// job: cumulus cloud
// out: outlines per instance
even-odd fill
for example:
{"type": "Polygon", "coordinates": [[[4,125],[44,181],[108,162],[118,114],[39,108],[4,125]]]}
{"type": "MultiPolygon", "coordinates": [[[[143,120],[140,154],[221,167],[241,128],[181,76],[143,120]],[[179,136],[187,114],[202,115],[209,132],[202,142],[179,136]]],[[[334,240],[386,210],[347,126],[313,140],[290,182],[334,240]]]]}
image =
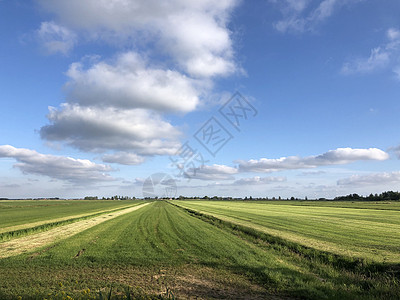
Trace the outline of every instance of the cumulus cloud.
{"type": "Polygon", "coordinates": [[[238,1],[234,0],[225,0],[216,2],[211,0],[192,1],[180,0],[169,0],[161,2],[154,0],[90,0],[84,1],[38,0],[40,6],[54,17],[55,22],[43,22],[39,31],[48,37],[51,33],[64,42],[71,41],[66,51],[70,50],[78,39],[87,42],[105,42],[114,46],[121,52],[112,59],[93,59],[72,63],[66,73],[69,79],[65,85],[66,101],[59,109],[51,108],[48,116],[50,124],[41,128],[41,137],[49,141],[60,141],[84,151],[125,152],[129,154],[114,153],[105,155],[104,160],[132,164],[140,163],[146,155],[167,155],[175,153],[179,145],[177,141],[180,131],[162,117],[164,113],[187,113],[195,110],[212,88],[215,77],[228,76],[239,69],[235,62],[231,33],[228,26],[231,13],[238,1]]]}
{"type": "Polygon", "coordinates": [[[59,22],[77,30],[81,30],[93,37],[108,40],[133,40],[137,43],[155,43],[158,49],[171,56],[174,61],[186,72],[193,76],[206,77],[226,75],[231,73],[236,69],[233,57],[231,34],[227,26],[232,9],[236,6],[238,1],[234,0],[225,0],[216,2],[211,0],[192,1],[180,0],[171,0],[163,1],[162,6],[158,0],[139,0],[131,1],[121,0],[107,1],[89,0],[85,1],[73,0],[66,2],[62,0],[40,0],[39,2],[44,9],[55,15],[59,22]]]}
{"type": "Polygon", "coordinates": [[[114,170],[111,167],[103,164],[97,164],[85,159],[76,159],[69,157],[51,155],[41,154],[33,150],[13,147],[9,145],[2,145],[0,148],[0,157],[14,158],[17,162],[14,166],[19,169],[24,173],[31,174],[42,175],[72,183],[94,183],[115,180],[107,173],[114,170]]]}
{"type": "Polygon", "coordinates": [[[184,75],[175,71],[149,67],[146,62],[141,56],[134,52],[127,52],[117,56],[115,60],[109,63],[102,61],[96,63],[85,69],[82,63],[73,63],[70,67],[66,74],[70,79],[66,85],[67,99],[70,103],[78,103],[83,106],[110,106],[130,109],[135,108],[146,108],[159,111],[176,111],[187,112],[195,109],[199,101],[198,97],[200,84],[184,75]]]}
{"type": "Polygon", "coordinates": [[[284,182],[287,180],[286,177],[262,177],[256,176],[254,177],[246,178],[242,178],[234,182],[233,185],[263,185],[278,182],[284,182]]]}
{"type": "Polygon", "coordinates": [[[133,151],[138,154],[143,155],[173,155],[179,148],[180,143],[177,140],[180,134],[178,130],[169,123],[165,121],[157,114],[144,109],[126,110],[122,110],[110,107],[106,108],[96,107],[82,107],[78,105],[68,104],[63,104],[60,109],[50,107],[48,117],[51,124],[41,127],[40,134],[43,139],[53,142],[56,141],[61,141],[65,142],[69,145],[84,151],[105,152],[110,149],[122,151],[133,151]]]}
{"type": "Polygon", "coordinates": [[[330,17],[338,10],[344,6],[354,4],[365,0],[325,0],[321,1],[305,0],[283,0],[285,1],[272,0],[271,2],[279,5],[284,18],[273,25],[277,30],[283,33],[288,32],[294,32],[301,33],[315,30],[315,27],[330,17]]]}
{"type": "Polygon", "coordinates": [[[394,172],[389,172],[377,173],[366,175],[354,175],[348,178],[342,179],[337,181],[337,185],[348,186],[361,186],[378,185],[387,184],[400,183],[400,171],[396,171],[394,172]]]}
{"type": "Polygon", "coordinates": [[[185,176],[188,178],[192,179],[207,180],[230,180],[234,179],[233,175],[238,173],[238,169],[236,168],[223,165],[219,165],[215,164],[210,166],[205,165],[201,167],[197,168],[189,168],[186,172],[185,176]]]}
{"type": "Polygon", "coordinates": [[[124,165],[137,165],[143,163],[145,160],[145,158],[134,153],[124,152],[116,152],[118,153],[111,154],[107,154],[102,157],[103,162],[110,163],[116,163],[124,165]]]}
{"type": "Polygon", "coordinates": [[[77,41],[77,37],[75,33],[63,26],[57,24],[53,22],[42,22],[39,29],[37,30],[37,34],[40,41],[46,50],[50,54],[61,53],[65,55],[73,48],[77,41]]]}
{"type": "Polygon", "coordinates": [[[239,164],[239,170],[242,172],[271,172],[283,170],[288,170],[308,168],[314,168],[320,166],[332,165],[347,164],[357,161],[364,160],[385,160],[389,158],[389,155],[385,152],[376,148],[363,149],[339,148],[338,149],[329,151],[320,155],[305,157],[304,158],[296,156],[284,157],[277,159],[271,159],[263,158],[259,160],[252,160],[246,161],[240,160],[236,162],[239,164]]]}
{"type": "Polygon", "coordinates": [[[111,151],[123,151],[132,152],[128,158],[106,156],[107,161],[111,159],[115,162],[122,162],[130,164],[137,164],[144,161],[143,157],[138,156],[132,160],[133,155],[173,155],[179,147],[178,139],[180,135],[179,129],[163,119],[161,113],[168,111],[189,111],[195,109],[198,102],[197,92],[192,85],[192,80],[174,71],[148,68],[143,60],[136,53],[130,52],[118,56],[113,63],[97,62],[86,70],[81,63],[72,64],[67,74],[71,79],[66,85],[68,103],[63,103],[59,109],[50,106],[48,117],[50,124],[42,127],[40,131],[41,137],[50,142],[60,141],[84,151],[104,152],[111,151]]]}
{"type": "Polygon", "coordinates": [[[386,36],[388,41],[384,44],[372,49],[369,57],[363,58],[358,58],[351,61],[345,63],[342,67],[342,73],[347,75],[351,74],[364,73],[370,73],[382,69],[389,67],[392,67],[392,70],[400,80],[399,74],[400,66],[399,58],[400,60],[400,31],[393,28],[387,29],[386,36]]]}
{"type": "MultiPolygon", "coordinates": [[[[218,10],[207,13],[197,11],[190,14],[185,13],[173,16],[162,31],[165,38],[164,44],[180,66],[189,74],[196,77],[208,77],[229,75],[235,71],[236,67],[233,58],[233,53],[230,36],[225,24],[226,22],[223,15],[225,9],[218,10]]],[[[230,1],[221,1],[227,3],[230,1]]]]}

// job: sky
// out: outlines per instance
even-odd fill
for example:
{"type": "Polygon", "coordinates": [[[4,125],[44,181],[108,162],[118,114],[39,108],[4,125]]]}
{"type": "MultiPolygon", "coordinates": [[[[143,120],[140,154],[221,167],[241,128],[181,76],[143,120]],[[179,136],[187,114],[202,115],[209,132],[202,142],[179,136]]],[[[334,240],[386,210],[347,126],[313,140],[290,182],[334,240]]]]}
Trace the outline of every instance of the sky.
{"type": "Polygon", "coordinates": [[[0,0],[0,188],[0,197],[12,198],[109,196],[199,196],[331,198],[352,193],[364,195],[399,189],[400,185],[400,100],[400,2],[396,0],[223,0],[219,1],[153,0],[14,0],[0,0]]]}

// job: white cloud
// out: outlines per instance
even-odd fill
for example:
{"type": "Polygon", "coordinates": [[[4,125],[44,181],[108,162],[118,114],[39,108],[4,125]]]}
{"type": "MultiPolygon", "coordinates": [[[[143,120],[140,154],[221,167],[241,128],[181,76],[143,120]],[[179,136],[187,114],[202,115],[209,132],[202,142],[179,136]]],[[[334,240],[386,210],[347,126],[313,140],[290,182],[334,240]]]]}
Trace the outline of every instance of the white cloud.
{"type": "Polygon", "coordinates": [[[277,30],[284,33],[287,32],[296,32],[301,33],[315,30],[315,27],[330,17],[338,10],[344,6],[354,4],[365,0],[325,0],[321,1],[303,0],[295,1],[297,0],[286,0],[284,1],[272,1],[272,3],[279,4],[283,15],[283,19],[275,23],[274,25],[277,30]],[[320,4],[315,5],[316,1],[320,4]]]}
{"type": "Polygon", "coordinates": [[[389,28],[391,29],[388,29],[387,33],[387,37],[392,41],[396,41],[400,39],[400,31],[394,28],[389,28]]]}
{"type": "Polygon", "coordinates": [[[233,58],[233,52],[229,32],[226,27],[224,17],[218,17],[223,11],[218,11],[210,13],[206,13],[203,11],[196,11],[191,13],[185,13],[172,16],[163,29],[164,43],[169,51],[181,67],[192,76],[201,77],[210,77],[222,75],[228,75],[234,72],[236,67],[233,58]]]}
{"type": "Polygon", "coordinates": [[[228,28],[231,12],[237,4],[238,0],[224,0],[216,2],[211,0],[190,1],[182,0],[168,0],[161,3],[155,0],[72,0],[68,1],[56,0],[38,0],[40,5],[56,22],[43,22],[42,27],[51,27],[56,32],[76,34],[71,45],[66,51],[71,49],[77,40],[88,42],[106,42],[122,51],[112,59],[93,59],[88,63],[84,60],[71,64],[66,74],[70,78],[65,86],[67,104],[63,104],[59,109],[51,108],[48,117],[51,124],[43,127],[40,132],[42,137],[48,141],[60,141],[84,151],[94,151],[107,152],[111,151],[124,152],[104,155],[104,160],[132,164],[138,163],[148,155],[167,155],[176,153],[179,146],[178,138],[180,131],[162,118],[162,113],[183,113],[194,111],[212,88],[212,80],[217,77],[230,75],[240,69],[236,66],[232,41],[232,34],[228,28]]]}
{"type": "Polygon", "coordinates": [[[103,162],[110,163],[116,163],[124,165],[137,165],[143,163],[145,160],[145,158],[134,153],[122,152],[116,152],[118,153],[104,155],[102,158],[103,162]]]}
{"type": "Polygon", "coordinates": [[[20,169],[24,173],[42,175],[57,179],[74,183],[92,183],[115,180],[107,173],[114,170],[109,166],[101,164],[97,164],[85,159],[76,159],[69,157],[41,154],[33,150],[13,147],[9,145],[2,145],[0,148],[0,157],[14,158],[18,162],[14,166],[20,169]]]}
{"type": "Polygon", "coordinates": [[[389,155],[385,152],[376,148],[363,149],[339,148],[338,149],[329,151],[320,155],[305,157],[304,158],[296,156],[284,157],[277,159],[269,159],[263,158],[259,160],[252,160],[246,161],[240,160],[236,162],[239,164],[239,170],[242,172],[271,172],[283,170],[288,170],[308,168],[312,168],[320,166],[346,164],[362,160],[385,160],[389,158],[389,155]]]}
{"type": "Polygon", "coordinates": [[[366,59],[357,59],[351,62],[345,63],[342,68],[342,73],[346,74],[363,73],[368,73],[376,70],[380,68],[383,68],[389,64],[390,60],[390,54],[384,49],[379,47],[371,50],[371,55],[366,59]]]}
{"type": "Polygon", "coordinates": [[[61,53],[65,55],[73,48],[77,41],[77,37],[72,31],[65,27],[57,24],[53,22],[42,22],[40,27],[37,31],[38,38],[43,45],[46,50],[49,54],[61,53]]]}
{"type": "Polygon", "coordinates": [[[337,184],[340,185],[361,186],[378,185],[391,184],[396,183],[400,184],[400,171],[397,171],[393,172],[389,172],[377,173],[366,175],[354,175],[348,178],[342,179],[337,181],[337,184]]]}
{"type": "Polygon", "coordinates": [[[85,151],[105,152],[109,150],[126,151],[133,151],[140,155],[173,155],[179,148],[179,143],[177,140],[181,133],[169,123],[165,121],[157,114],[142,109],[128,110],[122,110],[110,107],[106,108],[96,107],[82,107],[78,105],[67,104],[63,104],[60,109],[50,107],[48,117],[51,124],[41,128],[40,134],[43,139],[50,141],[63,141],[72,146],[85,151]]]}
{"type": "Polygon", "coordinates": [[[253,177],[247,178],[242,178],[238,180],[237,180],[233,183],[234,187],[236,185],[263,185],[278,182],[284,182],[287,180],[286,177],[262,177],[257,176],[253,177]]]}
{"type": "Polygon", "coordinates": [[[190,168],[185,172],[187,172],[186,177],[191,178],[189,179],[210,180],[230,180],[234,179],[233,175],[238,173],[238,169],[236,168],[223,165],[219,165],[215,164],[210,166],[205,165],[201,167],[197,168],[190,168]]]}
{"type": "Polygon", "coordinates": [[[86,32],[92,37],[115,41],[115,39],[129,41],[133,40],[137,44],[155,43],[161,51],[171,56],[175,62],[191,75],[203,77],[226,75],[232,73],[236,68],[233,59],[233,53],[230,32],[227,27],[231,11],[237,4],[237,0],[224,0],[216,2],[211,0],[192,1],[182,0],[164,0],[161,6],[158,0],[137,0],[133,1],[121,0],[108,1],[89,0],[85,1],[75,0],[66,1],[60,0],[40,0],[39,2],[44,9],[55,15],[59,22],[69,27],[86,32]]]}
{"type": "Polygon", "coordinates": [[[132,52],[127,52],[117,56],[113,62],[109,63],[102,61],[96,63],[85,70],[82,63],[73,63],[68,70],[67,74],[70,79],[66,85],[67,95],[67,100],[71,103],[78,103],[84,106],[96,105],[97,106],[110,106],[124,108],[146,108],[161,111],[176,111],[187,112],[195,109],[199,101],[198,96],[200,83],[181,74],[175,71],[149,67],[146,61],[136,53],[132,52]]]}
{"type": "Polygon", "coordinates": [[[387,30],[386,34],[388,42],[378,47],[372,49],[369,57],[365,58],[358,58],[344,64],[342,68],[342,73],[347,75],[351,74],[364,73],[370,73],[383,68],[392,67],[393,72],[400,78],[399,74],[400,66],[400,31],[393,28],[387,30]]]}

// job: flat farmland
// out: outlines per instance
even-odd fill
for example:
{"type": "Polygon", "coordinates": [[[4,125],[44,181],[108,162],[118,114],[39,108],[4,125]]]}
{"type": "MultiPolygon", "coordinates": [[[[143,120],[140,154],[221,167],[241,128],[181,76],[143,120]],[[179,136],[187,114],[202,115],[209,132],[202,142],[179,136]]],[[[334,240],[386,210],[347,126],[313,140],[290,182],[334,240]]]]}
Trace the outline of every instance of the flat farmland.
{"type": "MultiPolygon", "coordinates": [[[[58,226],[45,231],[29,233],[21,237],[13,237],[7,241],[0,242],[0,254],[9,253],[0,258],[0,299],[107,299],[108,295],[113,299],[298,299],[395,299],[400,293],[397,269],[393,264],[370,264],[344,265],[339,263],[341,256],[327,261],[319,258],[318,253],[313,257],[305,255],[301,250],[274,244],[226,224],[216,222],[204,215],[194,213],[175,205],[194,206],[202,202],[180,201],[127,201],[124,205],[129,206],[110,213],[105,213],[72,223],[58,226]],[[82,224],[73,234],[35,246],[22,253],[12,252],[11,247],[1,247],[10,243],[20,243],[44,234],[53,236],[58,230],[82,224]],[[88,222],[100,218],[102,222],[88,222]]],[[[215,203],[204,202],[207,207],[215,203]]],[[[235,206],[235,201],[228,204],[235,206]]]]}
{"type": "Polygon", "coordinates": [[[9,231],[13,231],[26,228],[30,228],[44,224],[72,219],[112,210],[119,209],[130,206],[131,204],[124,201],[92,200],[8,200],[0,202],[0,234],[9,231]]]}
{"type": "Polygon", "coordinates": [[[400,263],[400,202],[350,202],[316,201],[194,201],[176,201],[180,206],[204,213],[237,224],[250,227],[262,232],[313,248],[351,257],[361,257],[378,262],[400,263]]]}

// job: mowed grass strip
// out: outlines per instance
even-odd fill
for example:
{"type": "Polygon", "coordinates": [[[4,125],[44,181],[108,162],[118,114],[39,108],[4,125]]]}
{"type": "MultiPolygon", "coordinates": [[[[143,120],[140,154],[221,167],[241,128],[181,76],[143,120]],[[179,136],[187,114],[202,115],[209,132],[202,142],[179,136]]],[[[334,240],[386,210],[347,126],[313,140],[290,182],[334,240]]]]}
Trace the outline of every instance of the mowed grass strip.
{"type": "Polygon", "coordinates": [[[264,202],[214,201],[174,201],[180,206],[211,215],[224,220],[241,225],[251,227],[262,232],[280,237],[307,246],[341,255],[366,258],[378,262],[400,263],[400,212],[396,210],[369,209],[318,206],[315,202],[310,206],[285,203],[281,205],[264,202]]]}
{"type": "Polygon", "coordinates": [[[328,265],[312,264],[298,256],[277,250],[266,244],[258,244],[191,216],[183,210],[163,201],[156,201],[140,209],[102,223],[35,253],[29,253],[0,260],[0,297],[7,299],[13,296],[31,297],[35,290],[39,291],[34,295],[41,295],[46,291],[57,292],[56,282],[63,282],[66,295],[79,296],[83,289],[99,290],[111,285],[123,288],[140,285],[143,290],[149,287],[161,290],[150,290],[149,293],[158,294],[168,286],[178,298],[197,297],[201,299],[219,298],[254,299],[274,299],[284,297],[315,299],[379,299],[383,297],[390,298],[399,291],[398,286],[390,283],[391,278],[365,278],[365,276],[332,268],[328,265]],[[14,284],[18,276],[20,283],[14,284]]]}
{"type": "Polygon", "coordinates": [[[48,231],[42,232],[0,243],[0,258],[3,258],[17,255],[25,252],[32,251],[36,249],[58,241],[58,240],[67,238],[87,229],[106,221],[136,210],[150,203],[145,203],[143,204],[139,204],[135,206],[115,211],[110,212],[86,220],[78,221],[74,223],[57,227],[48,231]]]}

